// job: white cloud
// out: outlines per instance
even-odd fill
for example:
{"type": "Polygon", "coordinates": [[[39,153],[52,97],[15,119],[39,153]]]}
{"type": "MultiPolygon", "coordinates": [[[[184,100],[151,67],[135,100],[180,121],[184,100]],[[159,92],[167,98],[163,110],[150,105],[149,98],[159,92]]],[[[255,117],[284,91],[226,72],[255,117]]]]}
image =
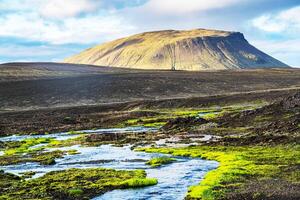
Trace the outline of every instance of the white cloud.
{"type": "Polygon", "coordinates": [[[253,20],[253,25],[258,28],[268,32],[278,32],[282,31],[286,28],[286,24],[278,21],[277,20],[275,21],[273,20],[271,15],[263,15],[253,20]]]}
{"type": "Polygon", "coordinates": [[[293,34],[299,34],[300,30],[300,6],[298,6],[287,10],[285,10],[276,14],[266,14],[259,17],[253,20],[252,21],[253,26],[259,29],[267,32],[271,32],[278,33],[285,32],[293,34]]]}
{"type": "Polygon", "coordinates": [[[40,2],[37,0],[0,0],[0,11],[22,11],[31,10],[35,8],[40,5],[40,2]]]}
{"type": "Polygon", "coordinates": [[[204,11],[221,8],[234,5],[235,4],[242,2],[246,0],[221,0],[223,1],[217,0],[149,0],[143,7],[148,10],[150,10],[153,12],[164,14],[181,14],[195,12],[200,11],[204,11]]]}
{"type": "Polygon", "coordinates": [[[0,12],[4,11],[0,16],[0,37],[14,37],[53,44],[67,44],[72,43],[83,44],[98,43],[132,33],[133,26],[127,24],[122,16],[118,16],[118,13],[107,13],[100,7],[102,0],[20,0],[0,0],[0,12]]]}
{"type": "Polygon", "coordinates": [[[251,41],[252,44],[256,47],[263,51],[288,64],[295,67],[300,67],[299,62],[300,64],[300,56],[299,58],[300,52],[300,39],[292,39],[294,40],[279,41],[275,41],[261,40],[251,41]]]}
{"type": "Polygon", "coordinates": [[[41,5],[39,9],[40,14],[45,17],[54,18],[59,18],[72,17],[77,16],[77,15],[82,13],[91,12],[97,10],[100,4],[100,1],[84,0],[47,0],[49,1],[44,1],[41,5]]]}
{"type": "Polygon", "coordinates": [[[47,42],[51,44],[62,44],[75,43],[82,44],[97,43],[116,38],[131,31],[133,27],[129,25],[127,25],[122,16],[117,16],[117,14],[106,13],[104,16],[105,11],[101,10],[101,4],[102,0],[0,0],[0,37],[13,37],[42,42],[47,42]]]}
{"type": "Polygon", "coordinates": [[[130,32],[133,28],[132,26],[128,26],[121,17],[115,16],[106,16],[90,15],[79,18],[68,18],[58,23],[56,21],[45,19],[34,13],[18,14],[10,14],[0,18],[0,36],[6,36],[22,38],[37,41],[47,42],[53,44],[61,44],[76,43],[83,44],[96,43],[114,38],[120,35],[130,32]]]}
{"type": "Polygon", "coordinates": [[[20,12],[29,11],[37,13],[46,18],[63,19],[69,17],[74,17],[80,14],[85,13],[89,13],[95,11],[101,7],[102,0],[0,0],[0,11],[13,11],[20,12]]]}
{"type": "Polygon", "coordinates": [[[300,5],[277,13],[269,13],[261,16],[253,20],[252,21],[252,25],[257,28],[267,33],[274,33],[282,35],[285,39],[281,41],[279,40],[271,40],[257,41],[253,42],[254,45],[268,53],[292,66],[299,67],[300,59],[299,54],[300,56],[300,41],[299,37],[300,31],[300,5]]]}

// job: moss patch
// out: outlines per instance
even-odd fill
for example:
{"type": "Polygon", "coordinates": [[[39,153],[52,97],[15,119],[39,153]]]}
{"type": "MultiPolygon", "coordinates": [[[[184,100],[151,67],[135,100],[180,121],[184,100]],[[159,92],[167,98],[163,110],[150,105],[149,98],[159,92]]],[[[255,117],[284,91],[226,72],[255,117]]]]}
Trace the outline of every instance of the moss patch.
{"type": "Polygon", "coordinates": [[[55,164],[55,159],[57,158],[61,158],[65,153],[62,151],[56,150],[58,151],[46,152],[38,152],[30,153],[24,156],[20,155],[14,155],[10,156],[4,155],[5,156],[0,156],[0,166],[18,164],[18,163],[31,162],[38,162],[43,165],[50,165],[55,164]]]}
{"type": "Polygon", "coordinates": [[[190,187],[187,197],[189,199],[220,199],[225,198],[233,193],[243,193],[243,186],[250,180],[255,180],[257,181],[269,179],[281,179],[287,181],[291,184],[297,184],[300,180],[299,176],[291,175],[291,171],[287,172],[283,169],[293,166],[300,166],[300,146],[290,146],[286,147],[282,146],[267,147],[259,146],[235,147],[230,147],[218,146],[214,147],[206,146],[197,146],[199,147],[177,148],[152,148],[138,149],[147,152],[156,152],[170,154],[177,156],[184,156],[199,157],[220,162],[219,168],[208,173],[199,185],[190,187]]]}
{"type": "Polygon", "coordinates": [[[164,165],[169,164],[176,161],[176,159],[168,157],[156,157],[158,158],[153,158],[150,160],[146,162],[146,164],[151,166],[152,167],[158,167],[164,165]]]}
{"type": "Polygon", "coordinates": [[[120,189],[141,187],[154,185],[157,184],[157,180],[146,178],[146,174],[144,170],[126,171],[119,171],[111,169],[106,169],[99,168],[95,169],[72,169],[61,171],[52,172],[48,173],[42,177],[25,181],[19,177],[9,174],[7,174],[2,171],[0,173],[0,186],[1,184],[0,193],[0,199],[12,199],[16,200],[21,199],[54,199],[61,200],[82,199],[89,199],[115,189],[120,189]]]}
{"type": "Polygon", "coordinates": [[[4,155],[0,156],[0,166],[9,165],[27,162],[38,162],[43,165],[50,165],[55,164],[55,159],[61,157],[66,154],[72,155],[80,153],[75,150],[70,150],[65,152],[58,150],[50,152],[43,151],[48,148],[72,146],[78,144],[82,144],[85,139],[85,135],[74,138],[66,140],[58,140],[51,138],[34,138],[26,139],[21,141],[5,142],[3,143],[4,149],[4,155]]]}
{"type": "Polygon", "coordinates": [[[209,120],[215,120],[221,117],[225,114],[232,113],[232,114],[237,113],[244,110],[252,110],[260,107],[266,103],[260,102],[253,102],[249,104],[237,104],[229,106],[223,107],[218,107],[196,108],[190,108],[164,109],[144,110],[144,112],[155,112],[156,114],[155,116],[151,116],[136,118],[129,119],[119,124],[117,127],[135,126],[156,127],[158,128],[163,126],[171,120],[178,118],[196,117],[200,117],[209,120]]]}
{"type": "Polygon", "coordinates": [[[43,147],[31,148],[37,145],[50,143],[53,139],[49,138],[29,138],[31,139],[26,139],[21,141],[13,142],[6,142],[6,148],[4,152],[4,154],[9,156],[10,155],[21,154],[28,153],[41,150],[45,147],[43,147]]]}

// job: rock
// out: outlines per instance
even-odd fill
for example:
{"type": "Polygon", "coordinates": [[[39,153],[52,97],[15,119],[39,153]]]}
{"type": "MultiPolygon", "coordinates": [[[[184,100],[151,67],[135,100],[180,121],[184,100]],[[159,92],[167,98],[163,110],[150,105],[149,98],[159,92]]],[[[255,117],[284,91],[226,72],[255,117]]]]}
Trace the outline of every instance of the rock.
{"type": "Polygon", "coordinates": [[[103,133],[99,134],[92,134],[87,136],[86,141],[89,142],[100,142],[111,141],[115,141],[120,140],[126,138],[126,134],[122,133],[103,133]]]}
{"type": "Polygon", "coordinates": [[[289,109],[298,108],[300,107],[300,92],[297,93],[292,96],[290,96],[281,101],[280,103],[285,109],[289,109]]]}
{"type": "Polygon", "coordinates": [[[56,164],[56,163],[55,159],[51,158],[49,159],[48,159],[40,161],[41,164],[44,165],[52,165],[56,164]]]}
{"type": "Polygon", "coordinates": [[[192,126],[197,126],[208,123],[208,121],[202,118],[196,117],[189,117],[185,118],[179,118],[173,119],[168,122],[161,128],[161,130],[166,131],[170,130],[174,130],[187,129],[192,126]]]}

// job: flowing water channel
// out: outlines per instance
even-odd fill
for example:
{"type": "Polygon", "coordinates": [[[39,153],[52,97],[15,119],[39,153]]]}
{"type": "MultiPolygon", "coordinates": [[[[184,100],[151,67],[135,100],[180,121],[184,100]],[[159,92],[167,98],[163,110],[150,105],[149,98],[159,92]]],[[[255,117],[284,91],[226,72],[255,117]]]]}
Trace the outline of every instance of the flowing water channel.
{"type": "MultiPolygon", "coordinates": [[[[77,145],[76,146],[57,148],[46,149],[46,151],[63,150],[73,150],[75,149],[80,153],[75,155],[67,155],[62,158],[56,159],[56,164],[48,166],[41,165],[37,163],[24,163],[15,165],[1,166],[0,169],[10,173],[19,174],[30,171],[36,172],[33,178],[41,176],[48,172],[73,168],[95,168],[100,167],[107,168],[111,168],[123,170],[129,170],[142,169],[146,171],[148,177],[157,178],[158,184],[154,186],[136,189],[115,190],[95,198],[93,200],[141,200],[145,199],[156,200],[179,200],[184,199],[189,186],[197,185],[208,171],[215,169],[218,165],[218,163],[214,161],[209,161],[195,158],[179,157],[174,157],[178,161],[158,168],[152,168],[144,163],[152,158],[166,155],[152,153],[138,152],[131,150],[130,146],[122,147],[115,147],[111,145],[104,145],[97,147],[88,147],[77,145]]],[[[12,141],[21,140],[29,138],[48,137],[52,137],[61,140],[69,139],[71,137],[78,137],[75,135],[64,133],[56,134],[38,136],[13,136],[0,138],[0,141],[12,141]]],[[[125,132],[139,132],[156,131],[152,128],[136,127],[135,128],[129,127],[122,129],[105,129],[85,131],[80,131],[88,134],[92,133],[125,132]]]]}

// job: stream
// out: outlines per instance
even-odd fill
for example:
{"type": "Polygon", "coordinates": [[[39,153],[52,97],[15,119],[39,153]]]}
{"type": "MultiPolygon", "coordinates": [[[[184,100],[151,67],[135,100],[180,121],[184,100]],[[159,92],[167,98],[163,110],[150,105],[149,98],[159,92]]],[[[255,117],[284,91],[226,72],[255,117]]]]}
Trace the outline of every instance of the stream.
{"type": "MultiPolygon", "coordinates": [[[[77,145],[76,146],[57,148],[52,148],[46,149],[46,151],[63,150],[76,150],[81,154],[67,155],[62,158],[56,159],[56,164],[47,166],[41,165],[38,163],[25,163],[0,167],[3,171],[15,174],[21,174],[30,171],[37,172],[32,178],[37,178],[49,172],[63,170],[73,168],[110,168],[122,170],[129,170],[142,169],[146,171],[149,178],[157,178],[158,185],[143,188],[133,189],[115,190],[104,194],[93,199],[94,200],[140,200],[144,199],[159,200],[182,200],[186,195],[188,188],[193,185],[197,185],[208,171],[212,170],[218,167],[218,162],[186,157],[176,157],[169,155],[164,155],[156,153],[149,153],[132,151],[130,146],[120,147],[115,147],[111,145],[104,145],[96,147],[88,147],[77,145]],[[157,168],[152,168],[144,163],[150,159],[161,156],[168,156],[176,158],[176,162],[157,168]]],[[[67,139],[78,136],[64,133],[59,134],[26,136],[13,136],[0,138],[0,141],[13,141],[30,138],[49,137],[61,140],[67,139]]],[[[155,131],[154,129],[141,127],[137,128],[128,127],[121,129],[105,129],[81,131],[87,134],[91,133],[126,132],[140,132],[155,131]]]]}
{"type": "Polygon", "coordinates": [[[77,137],[80,134],[93,134],[112,133],[135,133],[150,132],[154,132],[158,130],[157,128],[149,127],[137,126],[133,126],[135,127],[115,128],[107,128],[91,130],[87,130],[75,131],[74,133],[70,134],[70,132],[64,132],[51,134],[37,135],[15,135],[4,137],[0,137],[0,141],[4,142],[11,141],[21,141],[26,139],[35,138],[53,138],[57,140],[65,140],[77,137]]]}

